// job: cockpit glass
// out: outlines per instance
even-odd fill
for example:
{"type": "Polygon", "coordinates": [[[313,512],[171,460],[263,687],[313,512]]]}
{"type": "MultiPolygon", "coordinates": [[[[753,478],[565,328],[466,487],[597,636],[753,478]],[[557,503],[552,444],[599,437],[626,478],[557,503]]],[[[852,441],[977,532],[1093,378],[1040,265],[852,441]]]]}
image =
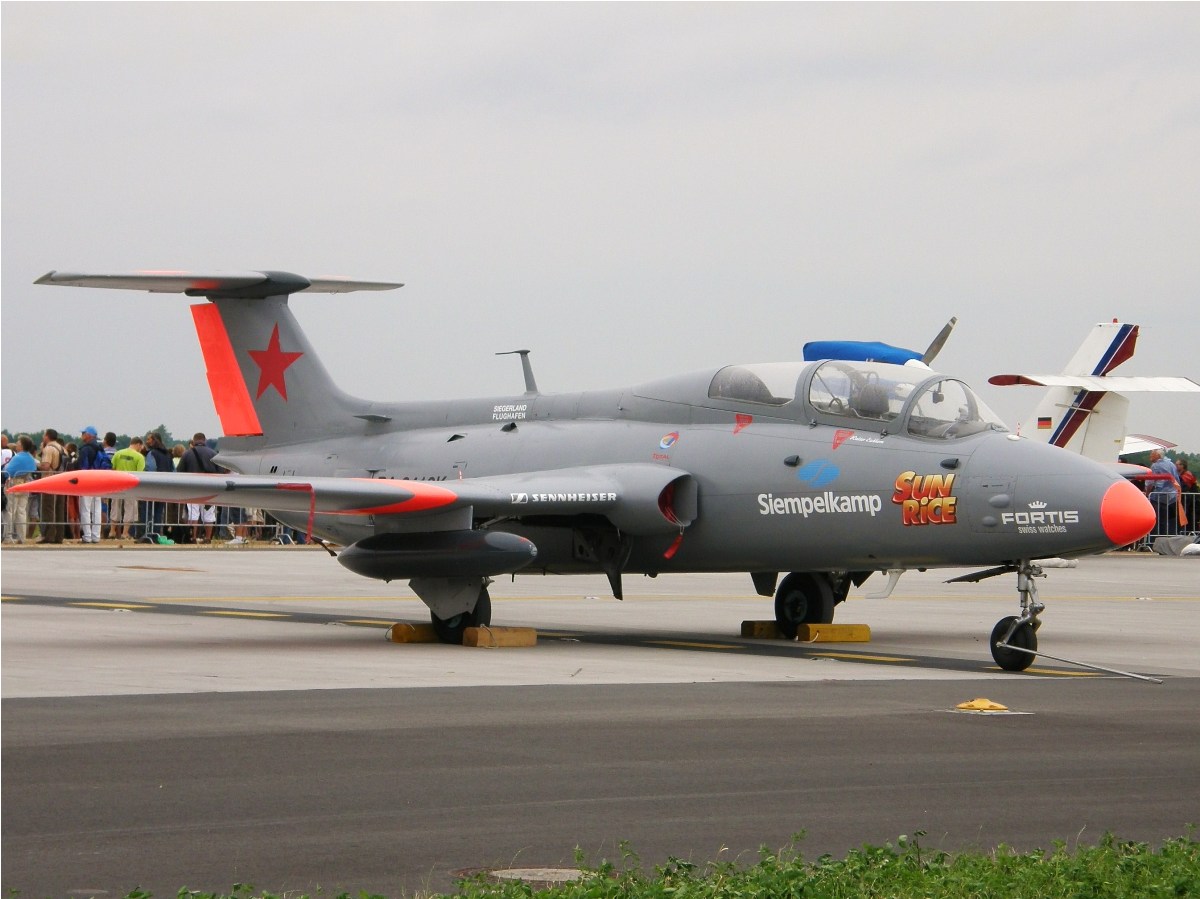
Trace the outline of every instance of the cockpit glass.
{"type": "Polygon", "coordinates": [[[814,374],[809,387],[809,403],[818,411],[858,421],[889,422],[899,417],[905,403],[916,388],[916,383],[908,377],[904,368],[899,366],[864,362],[831,361],[822,364],[814,374]]]}
{"type": "Polygon", "coordinates": [[[708,397],[776,406],[781,406],[791,403],[795,398],[797,381],[804,367],[804,363],[763,363],[759,364],[726,366],[717,373],[710,384],[708,397]]]}
{"type": "Polygon", "coordinates": [[[807,384],[808,405],[818,414],[839,418],[849,427],[874,428],[885,432],[906,428],[909,434],[923,438],[946,439],[965,437],[985,431],[1007,431],[1002,421],[964,382],[940,376],[926,368],[874,362],[831,360],[821,363],[807,376],[807,362],[764,363],[726,366],[710,381],[709,398],[780,407],[795,403],[798,388],[807,384]],[[896,424],[904,415],[906,421],[896,424]]]}
{"type": "Polygon", "coordinates": [[[943,379],[926,385],[916,399],[909,414],[908,432],[916,436],[940,439],[950,439],[968,436],[989,430],[1008,431],[1001,419],[963,382],[951,379],[943,379]]]}

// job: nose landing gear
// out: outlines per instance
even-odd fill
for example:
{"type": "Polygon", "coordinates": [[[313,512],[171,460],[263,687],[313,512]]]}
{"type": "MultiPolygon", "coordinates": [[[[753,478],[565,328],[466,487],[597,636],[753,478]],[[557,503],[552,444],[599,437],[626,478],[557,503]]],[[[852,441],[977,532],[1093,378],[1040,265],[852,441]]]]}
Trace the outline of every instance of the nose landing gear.
{"type": "MultiPolygon", "coordinates": [[[[1039,601],[1035,579],[1046,577],[1044,567],[1074,568],[1076,564],[1073,560],[1043,559],[1040,564],[1025,559],[1015,564],[1008,564],[950,579],[947,583],[968,582],[975,583],[987,578],[1015,572],[1018,577],[1018,591],[1021,601],[1021,612],[1019,616],[1008,616],[1000,620],[992,630],[989,642],[993,658],[1001,669],[1008,671],[1024,671],[1032,665],[1038,654],[1037,631],[1041,625],[1039,617],[1046,607],[1039,601]]],[[[1100,672],[1161,684],[1162,680],[1154,677],[1067,659],[1042,652],[1042,656],[1060,662],[1100,672]]]]}
{"type": "Polygon", "coordinates": [[[1021,603],[1021,615],[1002,618],[991,631],[989,644],[993,658],[1001,669],[1008,671],[1024,671],[1032,665],[1037,656],[1037,631],[1042,625],[1038,617],[1045,608],[1038,598],[1035,578],[1047,577],[1042,566],[1028,560],[1022,560],[1015,564],[1008,564],[951,579],[948,583],[965,582],[976,583],[984,579],[1014,572],[1018,574],[1018,591],[1021,603]]]}
{"type": "Polygon", "coordinates": [[[1041,567],[1024,559],[1016,567],[1021,605],[1021,614],[1017,616],[1007,616],[998,622],[991,633],[990,646],[993,658],[1001,669],[1008,671],[1023,671],[1030,667],[1036,658],[1037,646],[1037,631],[1041,624],[1038,617],[1045,607],[1038,599],[1035,579],[1047,576],[1041,567]]]}
{"type": "Polygon", "coordinates": [[[1033,579],[1046,576],[1041,566],[1024,560],[1016,566],[1016,590],[1021,596],[1021,614],[1000,619],[991,631],[991,656],[1004,671],[1025,671],[1038,656],[1038,628],[1043,627],[1039,617],[1046,608],[1038,599],[1038,584],[1033,579]]]}

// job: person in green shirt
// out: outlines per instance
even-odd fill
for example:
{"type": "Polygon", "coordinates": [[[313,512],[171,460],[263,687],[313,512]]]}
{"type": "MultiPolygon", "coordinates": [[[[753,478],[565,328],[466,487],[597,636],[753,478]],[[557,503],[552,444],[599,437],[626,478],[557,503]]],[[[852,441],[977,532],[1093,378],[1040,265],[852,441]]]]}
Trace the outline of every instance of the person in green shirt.
{"type": "MultiPolygon", "coordinates": [[[[115,497],[110,500],[110,524],[114,530],[115,536],[121,539],[131,539],[133,525],[137,522],[138,504],[136,499],[124,497],[115,497]]],[[[129,447],[117,451],[112,457],[112,468],[116,471],[142,472],[146,467],[142,438],[133,437],[129,447]]]]}

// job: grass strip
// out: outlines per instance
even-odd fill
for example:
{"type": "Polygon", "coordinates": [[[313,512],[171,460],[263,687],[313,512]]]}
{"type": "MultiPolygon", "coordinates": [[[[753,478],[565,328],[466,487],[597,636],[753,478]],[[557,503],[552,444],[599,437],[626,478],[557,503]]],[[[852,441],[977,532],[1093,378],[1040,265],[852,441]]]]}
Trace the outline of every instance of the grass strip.
{"type": "MultiPolygon", "coordinates": [[[[797,847],[802,835],[782,851],[761,849],[757,863],[712,862],[700,865],[674,858],[646,873],[636,855],[624,845],[621,865],[605,862],[593,867],[579,864],[584,874],[579,880],[542,889],[520,882],[496,882],[484,875],[459,882],[457,893],[420,895],[419,899],[523,899],[536,895],[540,899],[944,899],[1000,899],[1004,897],[1075,899],[1200,897],[1200,844],[1189,834],[1167,840],[1157,850],[1146,843],[1121,841],[1107,833],[1097,844],[1068,850],[1065,843],[1056,842],[1053,849],[1019,853],[1004,844],[989,852],[950,853],[925,849],[919,845],[923,832],[880,846],[865,845],[839,860],[827,855],[806,862],[797,847]]],[[[180,889],[176,899],[385,899],[375,894],[319,891],[315,894],[276,894],[238,883],[227,895],[180,889]]],[[[148,892],[133,891],[124,899],[153,899],[148,892]]]]}

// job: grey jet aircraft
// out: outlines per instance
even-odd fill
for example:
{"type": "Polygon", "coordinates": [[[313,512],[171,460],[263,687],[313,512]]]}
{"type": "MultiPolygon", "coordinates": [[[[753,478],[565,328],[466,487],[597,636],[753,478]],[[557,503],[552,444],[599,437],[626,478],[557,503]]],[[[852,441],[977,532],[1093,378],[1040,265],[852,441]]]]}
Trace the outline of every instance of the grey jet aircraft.
{"type": "Polygon", "coordinates": [[[966,384],[920,365],[841,359],[722,366],[623,388],[556,394],[540,392],[523,349],[524,392],[454,401],[377,402],[349,396],[335,386],[288,306],[292,293],[393,289],[402,285],[267,272],[90,274],[48,273],[37,284],[185,293],[206,300],[191,307],[222,429],[217,460],[230,474],[67,472],[16,489],[32,491],[269,508],[281,521],[341,547],[337,560],[357,574],[386,581],[404,580],[427,605],[440,640],[461,643],[465,627],[491,623],[490,582],[499,575],[604,573],[618,599],[626,576],[689,572],[747,572],[757,593],[774,599],[774,616],[782,634],[793,637],[801,624],[831,623],[837,605],[876,571],[889,574],[885,596],[905,569],[990,566],[966,579],[1016,573],[1020,609],[994,628],[989,645],[1001,669],[1022,671],[1034,662],[1041,611],[1035,580],[1045,574],[1039,560],[1080,557],[1132,543],[1150,531],[1156,518],[1148,500],[1114,468],[1012,433],[966,384]]]}

